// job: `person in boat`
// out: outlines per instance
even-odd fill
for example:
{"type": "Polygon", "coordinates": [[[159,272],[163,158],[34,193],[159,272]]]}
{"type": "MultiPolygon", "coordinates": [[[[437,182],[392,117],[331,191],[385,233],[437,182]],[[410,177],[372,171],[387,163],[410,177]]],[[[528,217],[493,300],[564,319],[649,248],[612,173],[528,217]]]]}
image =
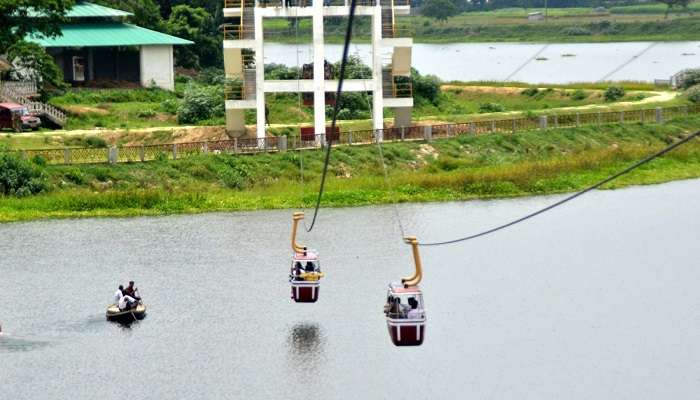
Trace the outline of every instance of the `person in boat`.
{"type": "Polygon", "coordinates": [[[135,293],[139,290],[138,289],[134,287],[134,281],[130,281],[128,286],[123,291],[124,295],[129,296],[137,301],[141,301],[141,298],[135,293]]]}
{"type": "Polygon", "coordinates": [[[114,304],[118,305],[120,300],[124,296],[123,291],[124,290],[123,285],[119,285],[117,290],[114,295],[114,304]]]}
{"type": "Polygon", "coordinates": [[[136,308],[136,307],[138,303],[135,299],[130,296],[126,295],[123,295],[117,304],[119,308],[121,311],[125,311],[130,310],[136,308]]]}
{"type": "Polygon", "coordinates": [[[418,301],[414,298],[409,298],[408,301],[410,308],[408,312],[406,314],[406,318],[409,319],[418,319],[422,317],[422,310],[418,309],[418,301]]]}

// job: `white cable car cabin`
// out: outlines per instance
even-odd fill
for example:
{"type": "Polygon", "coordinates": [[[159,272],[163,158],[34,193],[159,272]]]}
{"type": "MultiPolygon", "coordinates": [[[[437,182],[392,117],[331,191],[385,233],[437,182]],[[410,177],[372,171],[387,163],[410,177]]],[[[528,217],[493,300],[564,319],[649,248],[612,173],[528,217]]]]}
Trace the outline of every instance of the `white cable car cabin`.
{"type": "Polygon", "coordinates": [[[384,309],[389,334],[394,345],[399,346],[417,346],[422,344],[425,336],[426,316],[422,293],[418,285],[422,278],[422,267],[418,250],[418,243],[415,237],[408,237],[404,240],[412,246],[416,270],[413,276],[402,279],[402,284],[394,283],[390,284],[387,293],[387,302],[384,309]]]}
{"type": "Polygon", "coordinates": [[[291,286],[291,297],[295,302],[308,303],[317,302],[320,288],[320,279],[325,275],[321,271],[319,258],[317,252],[313,250],[309,250],[305,247],[301,246],[296,243],[296,234],[299,221],[304,218],[303,212],[295,212],[293,218],[292,243],[293,255],[289,278],[291,286]]]}

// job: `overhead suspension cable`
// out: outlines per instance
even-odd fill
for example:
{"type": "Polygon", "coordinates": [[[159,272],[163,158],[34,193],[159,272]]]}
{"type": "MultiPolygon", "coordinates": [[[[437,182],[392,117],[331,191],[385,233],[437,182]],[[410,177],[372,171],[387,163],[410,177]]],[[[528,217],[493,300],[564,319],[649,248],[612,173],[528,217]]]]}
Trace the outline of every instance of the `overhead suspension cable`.
{"type": "Polygon", "coordinates": [[[655,153],[635,163],[621,171],[589,187],[537,211],[502,225],[468,236],[450,240],[438,242],[433,242],[419,243],[420,246],[438,246],[452,244],[466,241],[490,234],[512,226],[544,213],[577,198],[582,195],[598,188],[605,184],[610,182],[673,150],[678,147],[687,143],[693,139],[700,136],[700,131],[693,133],[655,153]]]}
{"type": "Polygon", "coordinates": [[[621,70],[633,62],[646,53],[652,48],[656,46],[660,42],[654,42],[650,44],[640,52],[634,55],[629,59],[624,62],[612,70],[597,81],[598,82],[603,82],[609,79],[613,75],[621,70]]]}
{"type": "Polygon", "coordinates": [[[547,49],[550,45],[551,44],[545,44],[542,48],[533,55],[527,59],[524,63],[519,66],[508,75],[504,80],[506,81],[510,81],[512,77],[522,70],[523,69],[530,63],[534,60],[547,49]]]}
{"type": "MultiPolygon", "coordinates": [[[[339,109],[346,66],[348,55],[357,0],[351,0],[351,4],[349,12],[348,23],[345,38],[342,58],[340,68],[340,75],[337,88],[330,135],[327,132],[325,136],[326,142],[326,150],[323,170],[320,187],[315,206],[313,217],[310,226],[305,227],[307,232],[311,232],[315,225],[317,218],[320,205],[324,190],[329,164],[333,138],[339,109]]],[[[324,67],[324,75],[325,73],[325,65],[324,67]]]]}

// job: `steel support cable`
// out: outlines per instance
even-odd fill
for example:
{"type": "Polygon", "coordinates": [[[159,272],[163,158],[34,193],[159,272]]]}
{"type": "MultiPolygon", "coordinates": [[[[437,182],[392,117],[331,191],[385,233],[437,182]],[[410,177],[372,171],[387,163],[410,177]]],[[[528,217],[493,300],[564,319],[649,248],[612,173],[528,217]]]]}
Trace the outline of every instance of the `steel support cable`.
{"type": "Polygon", "coordinates": [[[340,68],[340,73],[333,112],[330,137],[327,132],[325,136],[326,142],[326,148],[324,164],[320,187],[315,206],[313,217],[310,226],[305,226],[306,232],[311,232],[315,225],[320,207],[321,200],[323,195],[329,164],[333,138],[338,115],[344,79],[345,71],[352,34],[352,30],[357,0],[351,0],[351,4],[349,12],[348,22],[348,26],[346,31],[342,58],[340,68]]]}
{"type": "Polygon", "coordinates": [[[452,244],[466,241],[491,234],[517,224],[544,213],[577,198],[610,182],[673,150],[678,147],[687,143],[693,139],[700,136],[700,131],[689,135],[659,151],[635,163],[621,171],[587,188],[565,198],[539,210],[507,223],[469,236],[445,241],[437,242],[419,243],[419,246],[436,246],[452,244]]]}
{"type": "Polygon", "coordinates": [[[382,164],[383,170],[384,181],[386,189],[391,193],[392,203],[393,208],[396,220],[400,230],[402,240],[406,237],[405,230],[401,219],[396,200],[396,196],[394,192],[391,188],[389,181],[388,172],[387,168],[383,154],[383,150],[381,142],[377,136],[375,140],[376,140],[380,158],[382,164]]]}
{"type": "Polygon", "coordinates": [[[545,44],[542,48],[513,71],[505,78],[505,81],[508,81],[515,75],[523,69],[531,62],[535,59],[551,45],[549,44],[545,44]]]}
{"type": "Polygon", "coordinates": [[[625,67],[633,62],[658,44],[660,42],[653,42],[648,46],[640,52],[634,55],[629,59],[598,80],[599,83],[605,81],[613,75],[621,70],[625,67]]]}

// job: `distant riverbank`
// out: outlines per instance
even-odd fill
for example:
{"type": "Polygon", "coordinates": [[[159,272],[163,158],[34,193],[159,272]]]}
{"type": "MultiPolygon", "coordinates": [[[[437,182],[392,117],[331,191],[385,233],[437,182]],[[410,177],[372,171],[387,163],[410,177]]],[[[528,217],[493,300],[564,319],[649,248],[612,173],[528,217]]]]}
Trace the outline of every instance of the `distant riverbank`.
{"type": "MultiPolygon", "coordinates": [[[[685,134],[700,129],[700,117],[690,117],[671,121],[663,125],[610,125],[508,134],[467,135],[447,140],[384,144],[384,152],[390,175],[390,189],[386,188],[376,146],[339,147],[333,150],[329,182],[322,202],[325,207],[353,206],[399,202],[447,201],[552,194],[578,190],[615,172],[685,134]]],[[[0,222],[54,218],[154,215],[198,212],[310,207],[314,202],[322,168],[323,151],[313,150],[249,156],[216,155],[130,164],[40,167],[47,178],[48,193],[21,198],[0,197],[0,222]],[[305,185],[299,184],[301,157],[303,157],[305,185]]],[[[695,141],[606,187],[611,188],[700,177],[700,142],[695,141]]]]}

